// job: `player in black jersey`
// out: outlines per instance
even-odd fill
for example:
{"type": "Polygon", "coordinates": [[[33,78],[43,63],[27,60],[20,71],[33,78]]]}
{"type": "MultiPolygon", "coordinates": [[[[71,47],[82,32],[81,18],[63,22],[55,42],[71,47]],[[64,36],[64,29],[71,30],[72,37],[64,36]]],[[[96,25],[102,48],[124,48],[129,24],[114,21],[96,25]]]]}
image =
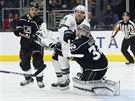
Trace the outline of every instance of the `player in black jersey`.
{"type": "MultiPolygon", "coordinates": [[[[107,95],[119,95],[120,90],[119,89],[119,82],[112,81],[110,80],[106,80],[103,78],[107,71],[108,67],[108,61],[105,55],[100,51],[95,43],[95,41],[90,33],[90,29],[87,25],[83,25],[83,24],[77,27],[75,35],[76,35],[77,39],[76,39],[72,41],[70,46],[71,54],[72,56],[79,55],[79,54],[84,56],[82,57],[73,57],[76,62],[82,67],[82,73],[79,73],[79,78],[75,77],[73,77],[73,89],[75,93],[80,94],[84,94],[107,95]]],[[[66,41],[70,39],[71,41],[74,37],[74,34],[72,33],[68,33],[64,35],[65,42],[66,41]]]]}
{"type": "MultiPolygon", "coordinates": [[[[72,41],[74,42],[71,42],[71,53],[74,54],[83,54],[84,56],[82,58],[74,57],[74,59],[82,68],[83,69],[82,74],[80,78],[80,80],[87,81],[95,80],[99,80],[102,79],[106,72],[107,71],[108,61],[103,53],[100,51],[95,43],[95,41],[91,35],[90,32],[90,28],[88,26],[84,25],[79,25],[77,28],[76,33],[76,37],[77,37],[79,38],[72,41]]],[[[71,39],[73,38],[67,35],[70,35],[70,33],[69,33],[65,35],[66,39],[65,37],[66,40],[71,38],[71,39]]]]}
{"type": "MultiPolygon", "coordinates": [[[[43,56],[43,47],[42,47],[36,43],[34,41],[35,35],[39,28],[41,24],[42,22],[43,24],[43,20],[38,16],[39,6],[37,3],[33,2],[31,2],[28,8],[28,14],[21,17],[19,21],[19,24],[14,31],[14,34],[17,36],[21,36],[20,45],[21,45],[20,50],[20,55],[19,53],[21,61],[20,62],[20,66],[23,71],[27,73],[31,73],[31,67],[30,62],[32,56],[33,60],[32,58],[33,65],[36,70],[42,66],[46,66],[44,65],[43,56]],[[20,35],[22,35],[23,34],[28,37],[26,38],[20,35]]],[[[43,79],[43,71],[39,74],[38,74],[36,78],[38,86],[41,88],[45,87],[44,86],[43,79]]],[[[31,77],[25,77],[25,80],[20,83],[21,86],[24,86],[34,81],[35,80],[31,77]]]]}
{"type": "Polygon", "coordinates": [[[130,20],[130,16],[129,12],[124,12],[122,16],[123,20],[120,20],[116,26],[114,28],[113,35],[112,33],[111,41],[112,41],[118,32],[119,31],[121,30],[124,34],[124,38],[122,44],[121,51],[125,57],[128,61],[126,63],[127,65],[132,64],[134,64],[134,59],[130,54],[128,51],[129,46],[130,46],[130,50],[131,50],[134,56],[135,56],[135,24],[130,20]]]}

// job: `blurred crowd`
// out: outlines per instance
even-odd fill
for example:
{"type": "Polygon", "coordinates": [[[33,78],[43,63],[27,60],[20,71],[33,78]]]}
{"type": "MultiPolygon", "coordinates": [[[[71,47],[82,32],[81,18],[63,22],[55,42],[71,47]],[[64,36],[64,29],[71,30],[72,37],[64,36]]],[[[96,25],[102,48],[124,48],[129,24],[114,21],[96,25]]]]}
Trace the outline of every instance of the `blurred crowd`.
{"type": "MultiPolygon", "coordinates": [[[[97,27],[102,25],[105,29],[110,27],[111,25],[112,27],[122,18],[120,17],[119,17],[117,13],[114,12],[113,7],[111,4],[107,4],[104,10],[98,19],[100,19],[101,20],[97,20],[94,15],[92,11],[89,11],[88,14],[89,22],[91,25],[92,30],[94,30],[94,28],[99,28],[97,27]]],[[[85,1],[83,0],[46,0],[46,5],[47,5],[46,9],[49,14],[51,14],[51,11],[54,10],[74,10],[74,8],[78,5],[85,3],[81,1],[85,1]]],[[[4,12],[4,20],[2,23],[2,12],[0,14],[0,29],[3,31],[11,31],[15,28],[18,23],[19,17],[20,17],[19,12],[19,10],[8,10],[4,12]]],[[[2,11],[2,8],[19,8],[20,1],[18,0],[1,0],[0,3],[0,10],[2,11]]],[[[40,6],[40,10],[43,10],[43,0],[21,0],[23,1],[22,5],[24,9],[26,7],[28,6],[30,2],[38,2],[40,6]]],[[[135,17],[133,21],[135,22],[135,17]]]]}

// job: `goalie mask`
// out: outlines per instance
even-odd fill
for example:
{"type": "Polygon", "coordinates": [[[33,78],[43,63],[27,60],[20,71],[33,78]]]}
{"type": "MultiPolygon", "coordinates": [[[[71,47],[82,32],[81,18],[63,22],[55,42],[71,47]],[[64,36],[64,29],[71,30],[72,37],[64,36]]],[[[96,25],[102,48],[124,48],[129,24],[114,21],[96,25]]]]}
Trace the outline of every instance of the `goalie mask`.
{"type": "Polygon", "coordinates": [[[89,37],[90,33],[90,27],[86,25],[82,24],[83,25],[79,25],[76,30],[76,36],[80,38],[80,37],[84,36],[89,37]]]}

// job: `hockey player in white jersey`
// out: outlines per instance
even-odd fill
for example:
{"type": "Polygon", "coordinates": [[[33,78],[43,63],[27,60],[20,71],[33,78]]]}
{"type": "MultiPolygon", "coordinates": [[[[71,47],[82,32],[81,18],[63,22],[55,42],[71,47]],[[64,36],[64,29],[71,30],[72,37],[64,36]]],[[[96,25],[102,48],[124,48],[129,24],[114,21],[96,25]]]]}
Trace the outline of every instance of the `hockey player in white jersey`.
{"type": "Polygon", "coordinates": [[[63,51],[67,49],[67,44],[63,39],[64,33],[70,33],[74,32],[75,28],[79,25],[84,24],[90,27],[89,23],[86,21],[85,16],[85,10],[86,12],[85,6],[81,5],[78,5],[75,9],[74,14],[66,15],[62,20],[60,24],[60,26],[58,30],[60,34],[59,40],[60,38],[60,43],[62,43],[62,50],[62,54],[64,54],[63,57],[57,54],[58,53],[54,51],[53,57],[51,58],[53,58],[53,62],[52,62],[54,67],[57,78],[58,79],[57,82],[51,84],[52,88],[60,88],[61,90],[65,90],[69,89],[70,80],[69,77],[70,72],[70,68],[66,54],[67,54],[67,51],[63,51]]]}

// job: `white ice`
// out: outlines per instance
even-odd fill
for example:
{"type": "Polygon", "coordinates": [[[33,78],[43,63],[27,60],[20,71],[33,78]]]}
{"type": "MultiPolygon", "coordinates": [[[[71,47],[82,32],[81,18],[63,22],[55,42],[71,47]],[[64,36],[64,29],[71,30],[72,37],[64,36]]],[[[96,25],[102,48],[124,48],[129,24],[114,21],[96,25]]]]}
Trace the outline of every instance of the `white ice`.
{"type": "MultiPolygon", "coordinates": [[[[72,80],[70,86],[70,90],[64,91],[54,90],[50,88],[51,83],[55,82],[56,80],[56,76],[54,72],[54,69],[51,62],[45,62],[47,65],[46,69],[44,71],[44,78],[45,88],[41,89],[37,86],[36,82],[33,84],[29,85],[25,87],[20,87],[19,83],[25,78],[22,76],[11,74],[6,74],[0,73],[0,101],[135,101],[135,65],[129,66],[125,65],[124,62],[109,62],[109,68],[106,74],[107,79],[118,81],[120,80],[121,84],[120,92],[121,92],[120,96],[95,96],[81,95],[77,95],[73,93],[72,88],[72,80]]],[[[18,62],[0,62],[0,70],[4,70],[17,72],[21,72],[21,70],[18,62]]],[[[77,75],[76,74],[80,69],[76,62],[70,62],[71,68],[71,73],[70,78],[71,78],[77,75]]]]}

